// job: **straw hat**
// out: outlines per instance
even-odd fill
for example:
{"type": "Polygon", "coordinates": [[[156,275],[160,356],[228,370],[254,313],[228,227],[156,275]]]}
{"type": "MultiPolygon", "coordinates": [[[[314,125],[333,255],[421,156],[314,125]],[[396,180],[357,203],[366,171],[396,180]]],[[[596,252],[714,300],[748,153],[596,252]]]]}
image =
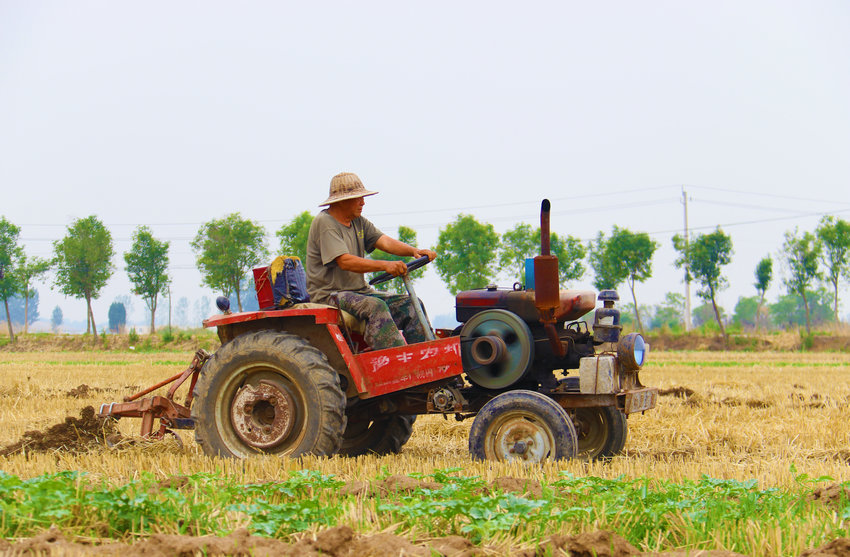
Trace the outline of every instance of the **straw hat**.
{"type": "Polygon", "coordinates": [[[334,176],[331,181],[328,199],[318,206],[323,206],[350,199],[363,197],[377,194],[379,192],[366,190],[358,176],[355,173],[345,172],[334,176]]]}

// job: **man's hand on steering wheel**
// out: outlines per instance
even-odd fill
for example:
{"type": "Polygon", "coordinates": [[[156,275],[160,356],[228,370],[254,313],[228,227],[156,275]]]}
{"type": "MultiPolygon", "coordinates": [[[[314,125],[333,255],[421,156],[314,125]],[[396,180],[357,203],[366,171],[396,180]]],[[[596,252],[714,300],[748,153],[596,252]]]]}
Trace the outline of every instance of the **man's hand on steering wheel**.
{"type": "Polygon", "coordinates": [[[433,251],[428,249],[415,249],[413,254],[414,260],[426,255],[429,257],[429,262],[434,260],[437,254],[433,251]]]}
{"type": "Polygon", "coordinates": [[[406,274],[408,270],[407,265],[402,261],[385,261],[384,267],[385,272],[393,276],[401,276],[406,274]]]}

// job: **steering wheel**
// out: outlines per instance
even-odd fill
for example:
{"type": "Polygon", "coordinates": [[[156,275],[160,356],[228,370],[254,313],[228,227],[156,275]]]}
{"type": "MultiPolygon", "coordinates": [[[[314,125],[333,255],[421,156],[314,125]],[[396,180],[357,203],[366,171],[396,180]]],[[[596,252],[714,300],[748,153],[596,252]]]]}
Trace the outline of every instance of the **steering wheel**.
{"type": "MultiPolygon", "coordinates": [[[[429,256],[425,255],[407,263],[406,264],[408,273],[421,267],[430,262],[429,256]]],[[[373,286],[390,280],[395,277],[389,273],[385,272],[369,280],[369,285],[373,286]]]]}

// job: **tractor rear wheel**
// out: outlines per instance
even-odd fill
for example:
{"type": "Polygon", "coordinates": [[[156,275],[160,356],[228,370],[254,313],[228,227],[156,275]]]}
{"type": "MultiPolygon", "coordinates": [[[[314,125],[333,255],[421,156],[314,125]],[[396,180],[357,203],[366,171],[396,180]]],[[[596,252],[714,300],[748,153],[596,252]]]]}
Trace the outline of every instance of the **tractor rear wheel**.
{"type": "Polygon", "coordinates": [[[239,458],[261,453],[295,457],[306,454],[333,455],[339,450],[346,424],[345,409],[346,399],[341,389],[338,374],[330,365],[325,355],[299,336],[281,332],[267,330],[242,335],[223,345],[204,366],[194,390],[194,401],[191,412],[195,423],[196,440],[207,455],[239,458]]]}
{"type": "Polygon", "coordinates": [[[357,420],[349,419],[347,426],[343,435],[342,446],[339,453],[346,456],[357,456],[367,454],[383,455],[399,453],[411,436],[413,423],[416,421],[417,415],[387,415],[371,420],[367,417],[357,420]]]}
{"type": "Polygon", "coordinates": [[[615,407],[607,406],[603,407],[575,408],[573,421],[578,435],[578,458],[590,460],[610,458],[622,452],[625,445],[628,429],[626,416],[615,407]]]}
{"type": "Polygon", "coordinates": [[[516,390],[500,394],[485,404],[474,419],[469,436],[469,448],[472,458],[479,460],[517,461],[530,463],[573,458],[577,451],[577,438],[575,429],[566,411],[552,399],[536,391],[516,390]]]}

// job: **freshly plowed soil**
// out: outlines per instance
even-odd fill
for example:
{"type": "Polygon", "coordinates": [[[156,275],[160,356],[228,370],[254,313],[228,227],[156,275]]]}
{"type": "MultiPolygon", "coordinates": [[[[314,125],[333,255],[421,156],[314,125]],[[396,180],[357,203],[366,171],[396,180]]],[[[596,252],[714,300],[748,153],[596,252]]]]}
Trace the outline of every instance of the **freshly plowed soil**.
{"type": "Polygon", "coordinates": [[[825,504],[838,505],[850,500],[850,487],[840,484],[832,484],[827,486],[815,489],[809,498],[810,500],[820,502],[825,504]]]}
{"type": "Polygon", "coordinates": [[[660,389],[658,394],[661,396],[672,396],[686,399],[694,395],[695,391],[687,387],[680,386],[676,386],[668,389],[660,389]]]}
{"type": "MultiPolygon", "coordinates": [[[[360,535],[348,526],[338,526],[314,533],[305,533],[283,540],[251,535],[244,527],[226,536],[189,536],[156,534],[132,544],[87,539],[78,542],[67,538],[53,526],[36,537],[12,542],[0,538],[0,553],[16,555],[119,555],[123,557],[153,557],[206,555],[211,556],[269,556],[276,555],[298,557],[430,557],[439,555],[449,557],[471,557],[499,555],[515,555],[519,557],[553,556],[560,557],[745,557],[741,554],[723,550],[698,550],[657,552],[641,552],[618,534],[608,531],[587,532],[573,536],[554,535],[533,547],[477,546],[467,539],[456,535],[421,540],[415,543],[402,536],[386,533],[360,535]]],[[[837,538],[817,548],[804,551],[800,557],[845,557],[850,555],[850,538],[837,538]]]]}
{"type": "Polygon", "coordinates": [[[106,444],[106,438],[111,437],[118,434],[114,421],[97,418],[93,406],[87,406],[82,410],[79,418],[71,416],[66,417],[64,422],[51,426],[43,431],[26,431],[20,439],[0,450],[0,457],[20,452],[47,451],[60,450],[81,453],[106,444]]]}
{"type": "Polygon", "coordinates": [[[91,387],[86,384],[82,384],[72,389],[67,392],[67,396],[73,398],[84,398],[104,391],[104,389],[96,387],[91,387]]]}

